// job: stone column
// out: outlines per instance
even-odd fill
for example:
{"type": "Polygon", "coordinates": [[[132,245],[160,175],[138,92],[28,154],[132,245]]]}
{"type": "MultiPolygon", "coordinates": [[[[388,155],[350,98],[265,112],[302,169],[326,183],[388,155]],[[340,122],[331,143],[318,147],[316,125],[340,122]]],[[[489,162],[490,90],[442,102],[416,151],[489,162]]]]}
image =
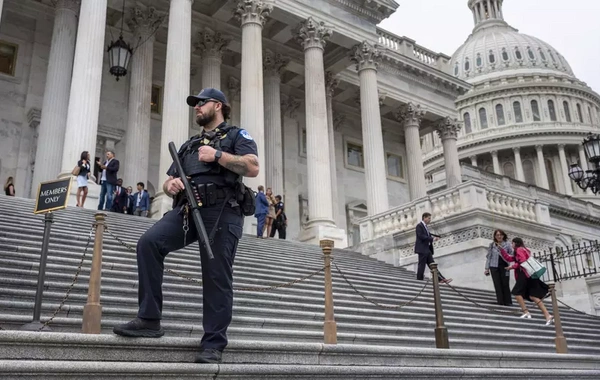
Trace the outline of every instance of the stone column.
{"type": "Polygon", "coordinates": [[[237,77],[230,76],[227,83],[228,91],[229,91],[228,98],[232,108],[230,124],[236,126],[240,126],[240,81],[237,77]]]}
{"type": "Polygon", "coordinates": [[[173,162],[168,149],[168,145],[172,140],[178,149],[187,139],[189,135],[189,119],[190,109],[185,100],[189,96],[190,88],[191,36],[191,9],[193,0],[170,0],[166,58],[164,87],[160,158],[157,196],[152,206],[152,215],[159,218],[166,212],[171,209],[171,199],[162,190],[162,186],[167,177],[166,173],[173,162]]]}
{"type": "Polygon", "coordinates": [[[494,173],[498,175],[502,175],[502,171],[500,165],[498,157],[498,152],[495,150],[491,151],[493,166],[494,173]]]}
{"type": "MultiPolygon", "coordinates": [[[[38,130],[38,143],[35,155],[35,165],[31,189],[31,197],[35,197],[39,183],[48,180],[55,179],[61,171],[61,162],[65,138],[66,124],[68,112],[69,98],[77,29],[77,16],[80,6],[80,0],[61,0],[56,2],[54,25],[43,100],[41,121],[38,130]]],[[[90,149],[90,155],[94,157],[94,151],[90,149]]],[[[72,167],[77,163],[73,162],[72,167]]]]}
{"type": "Polygon", "coordinates": [[[326,81],[325,85],[326,91],[327,121],[327,125],[329,146],[329,160],[331,180],[331,194],[333,218],[335,224],[338,217],[339,211],[338,201],[337,174],[335,142],[335,126],[333,112],[333,94],[339,83],[339,79],[331,72],[326,72],[325,77],[326,81]]]}
{"type": "Polygon", "coordinates": [[[558,146],[559,156],[561,168],[561,172],[565,187],[565,194],[571,196],[573,195],[572,183],[570,178],[568,174],[568,164],[566,159],[565,148],[565,144],[559,144],[558,146]]]}
{"type": "Polygon", "coordinates": [[[411,201],[420,198],[425,197],[427,193],[420,137],[420,123],[425,113],[421,106],[408,103],[397,112],[396,117],[404,124],[407,167],[408,181],[410,196],[411,201]]]}
{"type": "Polygon", "coordinates": [[[471,164],[472,166],[476,167],[478,166],[477,157],[476,155],[472,155],[474,156],[470,156],[471,164]]]}
{"type": "Polygon", "coordinates": [[[264,116],[264,105],[262,57],[262,30],[267,17],[273,9],[272,5],[256,0],[239,0],[235,12],[236,17],[241,21],[242,39],[241,97],[240,125],[248,131],[255,141],[258,147],[259,173],[257,177],[244,179],[245,183],[256,191],[258,186],[265,184],[265,171],[264,116]]]}
{"type": "Polygon", "coordinates": [[[543,146],[541,145],[536,145],[535,147],[537,154],[538,167],[540,175],[540,177],[538,185],[539,186],[545,189],[549,189],[549,185],[548,178],[543,151],[543,146]]]}
{"type": "Polygon", "coordinates": [[[283,176],[282,128],[281,105],[281,72],[291,60],[281,55],[267,50],[264,55],[264,61],[263,65],[264,69],[265,121],[265,157],[266,165],[265,169],[266,179],[265,185],[272,188],[274,195],[282,193],[284,189],[283,176]]]}
{"type": "Polygon", "coordinates": [[[438,125],[436,130],[442,142],[445,167],[447,188],[455,187],[461,183],[461,172],[457,146],[457,139],[460,128],[458,120],[446,116],[438,125]]]}
{"type": "Polygon", "coordinates": [[[0,0],[0,22],[2,17],[3,1],[5,0],[0,0]]]}
{"type": "Polygon", "coordinates": [[[307,154],[308,178],[309,225],[324,225],[333,226],[333,212],[331,194],[331,182],[329,144],[327,135],[323,133],[328,128],[325,83],[324,60],[323,53],[326,42],[333,32],[322,22],[317,22],[310,16],[308,19],[300,23],[296,29],[296,38],[305,50],[305,75],[307,154]]]}
{"type": "Polygon", "coordinates": [[[350,53],[350,58],[356,65],[360,82],[360,98],[362,129],[364,151],[367,207],[369,216],[389,210],[388,200],[385,152],[383,142],[377,76],[377,67],[381,57],[381,52],[377,46],[370,45],[366,40],[359,44],[354,46],[350,53]]]}
{"type": "Polygon", "coordinates": [[[515,161],[516,174],[516,178],[518,181],[525,182],[525,179],[523,167],[520,152],[520,147],[514,147],[513,149],[515,161]]]}
{"type": "MultiPolygon", "coordinates": [[[[68,113],[67,118],[61,169],[61,176],[69,176],[80,157],[82,151],[94,152],[96,145],[100,102],[105,32],[106,28],[107,0],[88,1],[82,1],[80,12],[69,99],[68,113]]],[[[90,198],[86,203],[93,203],[90,198]]],[[[41,140],[39,144],[45,144],[41,140]]]]}
{"type": "Polygon", "coordinates": [[[222,55],[224,50],[229,44],[232,38],[223,36],[220,32],[216,32],[206,27],[202,32],[198,33],[199,39],[195,46],[197,51],[202,55],[202,88],[212,88],[221,89],[221,71],[222,55]]]}
{"type": "Polygon", "coordinates": [[[147,188],[150,135],[151,113],[151,97],[153,70],[154,32],[160,25],[165,18],[151,7],[146,10],[135,8],[128,23],[129,27],[134,33],[135,46],[139,40],[140,44],[131,57],[128,115],[126,146],[125,153],[125,159],[122,163],[124,170],[123,180],[125,184],[134,187],[137,182],[143,182],[147,188]]]}

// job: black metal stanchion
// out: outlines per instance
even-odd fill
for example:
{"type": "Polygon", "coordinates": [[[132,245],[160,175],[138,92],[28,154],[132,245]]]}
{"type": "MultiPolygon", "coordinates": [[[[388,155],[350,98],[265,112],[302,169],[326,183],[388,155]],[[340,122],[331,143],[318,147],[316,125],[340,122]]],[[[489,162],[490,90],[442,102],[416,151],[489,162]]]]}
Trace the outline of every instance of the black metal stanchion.
{"type": "Polygon", "coordinates": [[[42,324],[40,320],[41,314],[42,300],[45,276],[47,258],[51,227],[54,220],[52,212],[46,212],[44,220],[44,229],[42,246],[37,285],[32,322],[26,324],[22,326],[22,330],[31,330],[36,331],[41,330],[46,331],[50,331],[49,327],[42,324]]]}

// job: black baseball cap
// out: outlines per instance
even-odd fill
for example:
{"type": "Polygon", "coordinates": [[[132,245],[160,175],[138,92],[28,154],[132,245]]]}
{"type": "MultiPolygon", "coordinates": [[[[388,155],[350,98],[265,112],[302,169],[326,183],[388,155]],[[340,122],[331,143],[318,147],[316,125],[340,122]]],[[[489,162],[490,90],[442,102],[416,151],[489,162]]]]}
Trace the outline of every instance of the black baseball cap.
{"type": "Polygon", "coordinates": [[[201,90],[199,94],[195,96],[187,96],[187,104],[191,107],[195,107],[201,99],[202,100],[213,99],[222,103],[228,105],[227,99],[224,93],[214,88],[206,88],[201,90]]]}

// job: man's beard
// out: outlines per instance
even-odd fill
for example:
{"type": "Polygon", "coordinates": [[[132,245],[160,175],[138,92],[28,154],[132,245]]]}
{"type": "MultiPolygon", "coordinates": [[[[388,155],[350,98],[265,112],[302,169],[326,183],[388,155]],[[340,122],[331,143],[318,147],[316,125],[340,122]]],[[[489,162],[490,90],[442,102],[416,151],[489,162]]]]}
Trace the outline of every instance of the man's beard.
{"type": "Polygon", "coordinates": [[[209,114],[200,114],[196,116],[196,123],[200,126],[205,126],[212,122],[215,118],[216,115],[213,109],[209,114]]]}

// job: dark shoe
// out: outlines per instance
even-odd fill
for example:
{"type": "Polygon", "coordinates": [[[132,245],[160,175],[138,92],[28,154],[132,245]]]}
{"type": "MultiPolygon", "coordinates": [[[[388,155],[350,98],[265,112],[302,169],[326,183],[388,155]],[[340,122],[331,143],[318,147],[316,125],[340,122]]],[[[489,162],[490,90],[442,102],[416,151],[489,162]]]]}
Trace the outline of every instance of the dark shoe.
{"type": "Polygon", "coordinates": [[[197,363],[202,363],[217,364],[221,363],[222,359],[222,352],[218,350],[214,349],[205,349],[200,353],[196,356],[195,361],[197,363]]]}
{"type": "Polygon", "coordinates": [[[120,325],[113,328],[113,332],[118,335],[128,337],[139,337],[156,338],[164,336],[164,330],[161,328],[159,320],[145,320],[137,317],[129,322],[125,324],[120,325]]]}

